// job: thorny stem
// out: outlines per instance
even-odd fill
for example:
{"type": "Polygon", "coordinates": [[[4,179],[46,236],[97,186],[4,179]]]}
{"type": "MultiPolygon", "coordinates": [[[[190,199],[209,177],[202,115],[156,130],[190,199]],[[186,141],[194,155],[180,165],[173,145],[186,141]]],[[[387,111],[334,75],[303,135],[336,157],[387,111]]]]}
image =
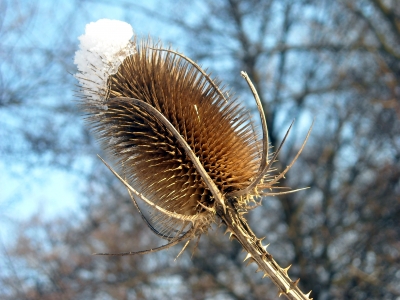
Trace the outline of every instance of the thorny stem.
{"type": "Polygon", "coordinates": [[[258,268],[256,272],[263,271],[264,275],[263,278],[268,276],[279,289],[278,296],[285,295],[288,299],[299,300],[310,300],[313,298],[309,298],[311,291],[307,294],[303,293],[298,286],[299,279],[295,281],[291,280],[287,272],[290,267],[284,268],[280,267],[267,250],[268,245],[263,246],[261,242],[263,240],[256,237],[256,236],[248,225],[246,220],[237,210],[235,206],[234,199],[231,198],[227,203],[227,210],[225,214],[221,207],[217,207],[217,213],[227,227],[226,233],[230,232],[230,239],[237,239],[247,253],[248,253],[244,261],[249,260],[248,264],[254,262],[257,264],[258,268]]]}

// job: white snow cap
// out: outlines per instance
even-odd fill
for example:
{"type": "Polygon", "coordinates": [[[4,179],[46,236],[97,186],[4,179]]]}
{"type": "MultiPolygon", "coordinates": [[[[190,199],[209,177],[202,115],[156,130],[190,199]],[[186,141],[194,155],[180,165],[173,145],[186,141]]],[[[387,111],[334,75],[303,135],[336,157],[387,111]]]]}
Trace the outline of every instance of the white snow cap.
{"type": "Polygon", "coordinates": [[[77,66],[79,72],[75,76],[79,81],[86,99],[100,108],[108,109],[104,102],[104,98],[106,91],[107,80],[108,76],[117,72],[119,66],[125,58],[135,52],[135,47],[131,39],[133,35],[133,31],[131,25],[122,21],[105,19],[101,19],[97,21],[87,24],[85,30],[85,34],[79,37],[80,43],[80,48],[75,54],[74,62],[77,66]]]}

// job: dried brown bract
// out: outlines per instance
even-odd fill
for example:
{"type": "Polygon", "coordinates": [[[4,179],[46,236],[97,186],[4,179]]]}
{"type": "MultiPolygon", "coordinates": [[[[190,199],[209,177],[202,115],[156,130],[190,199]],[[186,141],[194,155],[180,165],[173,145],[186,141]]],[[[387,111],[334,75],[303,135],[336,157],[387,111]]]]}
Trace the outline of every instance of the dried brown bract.
{"type": "Polygon", "coordinates": [[[207,232],[212,222],[218,221],[226,226],[231,238],[237,239],[248,253],[246,259],[257,264],[259,269],[278,286],[280,294],[284,294],[290,299],[309,299],[309,295],[303,294],[297,286],[298,281],[292,281],[287,274],[287,270],[278,265],[249,227],[243,215],[247,210],[257,205],[263,196],[293,192],[293,190],[280,189],[276,185],[289,169],[302,150],[309,135],[292,163],[283,172],[274,175],[271,168],[284,141],[280,145],[274,155],[268,155],[269,145],[265,118],[258,95],[246,73],[241,72],[251,89],[257,104],[262,122],[262,139],[258,137],[249,113],[241,103],[223,88],[217,80],[213,79],[194,62],[181,54],[147,40],[139,43],[134,53],[124,58],[116,73],[108,76],[106,92],[102,96],[102,104],[84,100],[88,93],[82,93],[81,105],[88,114],[88,119],[106,149],[116,161],[118,172],[105,163],[127,188],[142,217],[153,232],[169,241],[166,245],[145,251],[103,255],[121,255],[142,254],[167,248],[186,240],[185,248],[189,241],[207,232]],[[142,213],[137,203],[139,199],[147,205],[150,217],[142,213]]]}

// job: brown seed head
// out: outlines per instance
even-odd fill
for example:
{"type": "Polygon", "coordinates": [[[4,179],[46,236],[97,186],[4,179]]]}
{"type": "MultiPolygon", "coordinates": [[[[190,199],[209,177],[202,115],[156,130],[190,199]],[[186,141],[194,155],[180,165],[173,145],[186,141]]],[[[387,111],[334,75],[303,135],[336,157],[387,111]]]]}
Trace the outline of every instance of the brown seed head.
{"type": "MultiPolygon", "coordinates": [[[[215,204],[213,197],[193,163],[168,129],[156,118],[144,110],[132,104],[129,98],[139,99],[151,105],[167,118],[188,144],[222,194],[243,189],[249,185],[259,169],[262,148],[252,125],[249,113],[236,99],[231,97],[219,88],[206,77],[192,64],[176,54],[163,51],[148,40],[138,45],[136,53],[125,58],[115,75],[108,76],[108,96],[105,103],[109,108],[105,111],[82,101],[85,110],[91,113],[89,118],[105,147],[117,160],[122,176],[126,178],[130,185],[154,203],[169,211],[185,215],[195,215],[204,213],[215,204]]],[[[169,232],[178,226],[179,221],[154,211],[153,220],[167,227],[164,231],[169,232]]]]}

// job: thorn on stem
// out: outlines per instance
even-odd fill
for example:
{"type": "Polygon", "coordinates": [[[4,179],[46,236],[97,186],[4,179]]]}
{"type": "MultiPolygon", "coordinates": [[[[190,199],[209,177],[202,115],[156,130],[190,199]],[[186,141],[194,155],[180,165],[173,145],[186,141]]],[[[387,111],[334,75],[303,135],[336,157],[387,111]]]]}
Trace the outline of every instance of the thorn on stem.
{"type": "Polygon", "coordinates": [[[312,291],[311,289],[310,292],[306,294],[306,297],[311,300],[314,298],[309,298],[310,295],[312,291]]]}
{"type": "Polygon", "coordinates": [[[288,271],[292,265],[291,263],[288,267],[284,268],[282,268],[282,273],[283,271],[285,275],[288,276],[288,271]]]}
{"type": "Polygon", "coordinates": [[[253,256],[249,253],[248,253],[244,260],[243,261],[243,262],[252,257],[253,256]]]}
{"type": "Polygon", "coordinates": [[[246,268],[250,263],[255,262],[255,260],[251,258],[249,261],[248,259],[248,263],[247,261],[246,268]]]}
{"type": "Polygon", "coordinates": [[[299,277],[296,281],[292,281],[293,286],[296,287],[298,284],[300,280],[300,279],[299,277]]]}
{"type": "Polygon", "coordinates": [[[266,250],[270,244],[269,243],[264,246],[262,246],[265,251],[266,251],[266,250]]]}

